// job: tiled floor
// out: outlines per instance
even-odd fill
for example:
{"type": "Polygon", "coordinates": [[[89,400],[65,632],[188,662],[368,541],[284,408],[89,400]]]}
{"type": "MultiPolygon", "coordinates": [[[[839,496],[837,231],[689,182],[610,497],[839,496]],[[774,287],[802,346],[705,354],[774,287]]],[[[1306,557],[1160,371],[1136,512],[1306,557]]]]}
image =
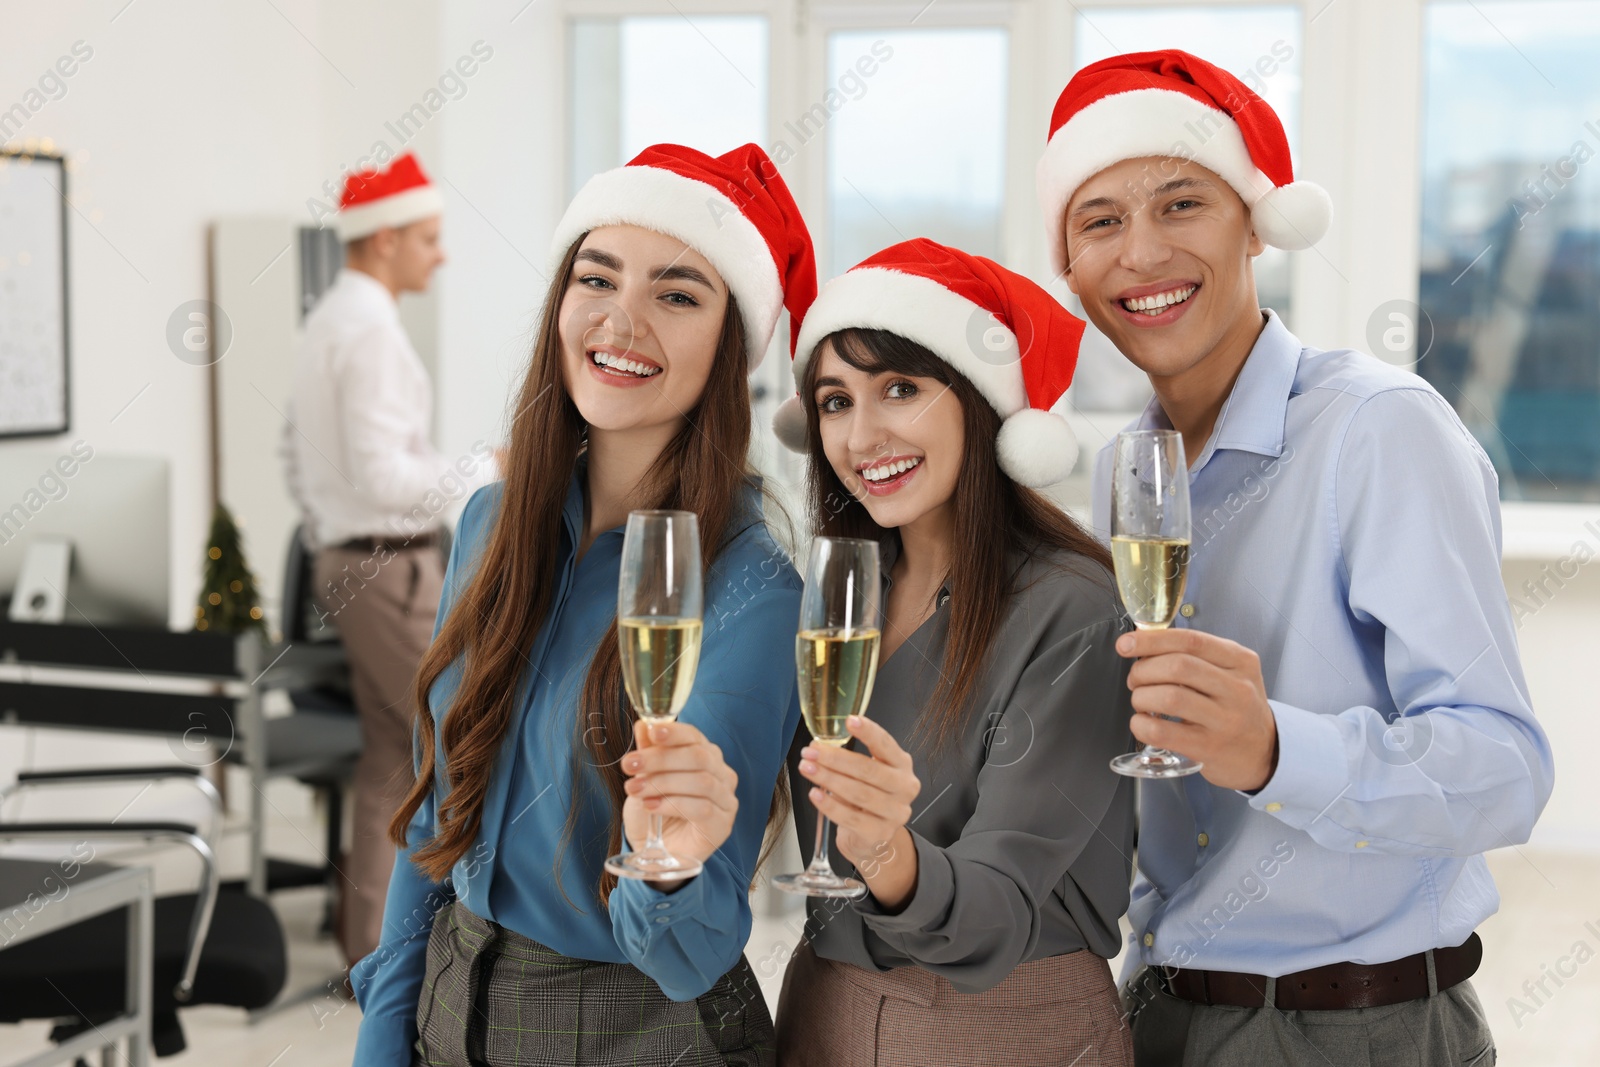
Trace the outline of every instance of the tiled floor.
{"type": "MultiPolygon", "coordinates": [[[[1511,1067],[1595,1067],[1600,1058],[1600,857],[1523,849],[1498,851],[1489,859],[1503,896],[1502,911],[1481,928],[1486,944],[1486,964],[1474,981],[1497,1037],[1501,1064],[1511,1067]]],[[[316,891],[301,891],[277,897],[291,945],[290,990],[316,989],[319,995],[273,1012],[252,1024],[241,1011],[201,1006],[183,1014],[190,1050],[162,1063],[175,1067],[334,1067],[349,1064],[359,1022],[359,1009],[328,992],[323,983],[335,972],[338,958],[330,942],[316,937],[321,905],[316,891]]],[[[783,963],[799,928],[799,910],[775,913],[765,894],[756,901],[756,925],[746,952],[772,1004],[776,1001],[783,963]]],[[[0,1063],[11,1063],[45,1047],[43,1024],[0,1028],[0,1063]]]]}

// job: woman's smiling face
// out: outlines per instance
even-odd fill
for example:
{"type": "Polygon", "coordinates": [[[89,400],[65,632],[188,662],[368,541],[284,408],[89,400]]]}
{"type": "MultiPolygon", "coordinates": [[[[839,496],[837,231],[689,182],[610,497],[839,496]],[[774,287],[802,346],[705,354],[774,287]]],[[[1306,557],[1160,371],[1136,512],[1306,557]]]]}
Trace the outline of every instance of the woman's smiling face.
{"type": "Polygon", "coordinates": [[[558,312],[564,385],[584,420],[594,429],[621,431],[681,423],[700,401],[714,361],[729,298],[726,284],[703,256],[676,238],[636,226],[616,225],[591,230],[582,241],[558,312]]]}
{"type": "Polygon", "coordinates": [[[948,386],[937,379],[887,371],[865,371],[853,366],[837,353],[831,336],[817,348],[813,395],[824,452],[839,481],[864,506],[874,522],[885,529],[909,525],[951,504],[964,453],[964,420],[962,406],[948,386]]]}

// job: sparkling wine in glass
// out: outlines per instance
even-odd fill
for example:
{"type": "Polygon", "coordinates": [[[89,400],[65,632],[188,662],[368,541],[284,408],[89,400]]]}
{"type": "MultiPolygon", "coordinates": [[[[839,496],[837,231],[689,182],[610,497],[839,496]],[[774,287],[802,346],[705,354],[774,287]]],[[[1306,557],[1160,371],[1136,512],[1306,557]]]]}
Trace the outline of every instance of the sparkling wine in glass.
{"type": "MultiPolygon", "coordinates": [[[[1181,434],[1170,429],[1122,432],[1115,443],[1112,478],[1111,545],[1116,579],[1123,603],[1138,629],[1163,629],[1170,626],[1183,599],[1190,548],[1190,509],[1187,462],[1181,434]]],[[[1118,756],[1109,762],[1113,770],[1127,776],[1147,778],[1174,778],[1198,772],[1202,764],[1185,756],[1147,745],[1141,751],[1118,756]]]]}
{"type": "MultiPolygon", "coordinates": [[[[619,575],[618,624],[622,673],[628,697],[640,719],[650,723],[674,720],[692,691],[700,653],[703,603],[700,545],[696,515],[685,511],[634,511],[628,516],[619,575]]],[[[643,848],[608,858],[604,868],[620,878],[672,881],[693,877],[703,869],[699,860],[674,856],[662,841],[663,817],[658,811],[650,814],[648,838],[643,848]]]]}
{"type": "MultiPolygon", "coordinates": [[[[796,666],[803,720],[816,743],[841,747],[851,740],[845,724],[850,715],[865,715],[875,678],[881,641],[879,557],[877,542],[860,539],[817,537],[812,545],[805,581],[796,644],[796,666]]],[[[816,840],[811,864],[803,872],[778,876],[772,883],[781,890],[813,896],[852,898],[866,894],[863,882],[835,874],[828,853],[829,820],[818,812],[816,840]]]]}

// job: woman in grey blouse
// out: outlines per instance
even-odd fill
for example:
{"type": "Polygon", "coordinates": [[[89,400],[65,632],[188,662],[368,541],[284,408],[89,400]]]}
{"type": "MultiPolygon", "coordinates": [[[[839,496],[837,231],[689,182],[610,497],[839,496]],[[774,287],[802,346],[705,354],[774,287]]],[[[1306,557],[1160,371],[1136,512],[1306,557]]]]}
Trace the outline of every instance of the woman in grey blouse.
{"type": "MultiPolygon", "coordinates": [[[[1128,905],[1135,792],[1106,762],[1131,747],[1128,663],[1113,652],[1117,637],[1131,628],[1117,601],[1106,549],[1032,488],[1060,480],[1077,452],[1064,421],[1046,412],[1069,382],[1083,325],[1039,287],[987,260],[919,239],[886,249],[827,285],[808,314],[795,351],[799,396],[778,419],[779,438],[810,453],[810,504],[820,533],[880,540],[885,588],[882,655],[867,719],[852,720],[850,750],[796,740],[789,764],[797,800],[810,799],[837,824],[836,864],[868,883],[860,900],[810,899],[806,931],[790,961],[778,1010],[781,1064],[990,1062],[997,1051],[1030,1063],[1131,1064],[1131,1048],[1106,961],[1119,950],[1118,920],[1128,905]]],[[[815,835],[813,804],[795,803],[800,841],[815,835]]]]}

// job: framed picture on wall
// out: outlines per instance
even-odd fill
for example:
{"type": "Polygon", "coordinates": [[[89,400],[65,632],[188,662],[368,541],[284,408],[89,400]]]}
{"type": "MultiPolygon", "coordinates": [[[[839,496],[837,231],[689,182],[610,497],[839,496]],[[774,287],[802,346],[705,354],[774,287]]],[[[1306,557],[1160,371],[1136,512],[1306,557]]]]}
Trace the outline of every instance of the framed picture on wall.
{"type": "Polygon", "coordinates": [[[0,438],[59,434],[69,430],[67,251],[66,238],[66,165],[62,156],[0,150],[0,438]]]}

